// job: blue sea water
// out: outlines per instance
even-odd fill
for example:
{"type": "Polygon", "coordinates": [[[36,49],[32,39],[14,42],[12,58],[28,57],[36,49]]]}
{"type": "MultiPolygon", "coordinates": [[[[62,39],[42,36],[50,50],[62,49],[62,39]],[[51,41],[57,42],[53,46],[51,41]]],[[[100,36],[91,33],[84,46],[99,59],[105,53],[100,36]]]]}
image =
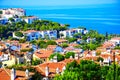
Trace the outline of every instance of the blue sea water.
{"type": "Polygon", "coordinates": [[[39,18],[53,21],[58,22],[64,24],[70,24],[70,28],[75,28],[79,26],[83,26],[90,30],[91,29],[96,30],[100,33],[104,33],[103,34],[107,32],[109,33],[120,34],[120,10],[119,12],[120,8],[118,7],[113,7],[107,8],[109,7],[103,8],[105,7],[97,8],[74,8],[56,9],[58,8],[54,9],[51,9],[47,8],[43,9],[38,7],[39,8],[24,8],[26,11],[26,15],[34,15],[39,17],[39,18]]]}

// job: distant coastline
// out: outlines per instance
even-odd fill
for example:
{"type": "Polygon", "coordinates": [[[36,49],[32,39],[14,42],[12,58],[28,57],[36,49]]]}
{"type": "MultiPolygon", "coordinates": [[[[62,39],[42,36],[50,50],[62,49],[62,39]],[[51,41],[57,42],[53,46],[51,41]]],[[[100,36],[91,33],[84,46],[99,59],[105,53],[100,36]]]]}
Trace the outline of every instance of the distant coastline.
{"type": "MultiPolygon", "coordinates": [[[[80,8],[67,9],[63,10],[65,9],[53,9],[55,10],[50,9],[46,10],[48,9],[38,9],[40,8],[36,9],[32,8],[27,9],[26,7],[21,7],[24,8],[26,11],[26,15],[32,15],[37,16],[42,19],[49,20],[61,23],[62,24],[68,24],[72,25],[68,28],[75,28],[79,26],[83,26],[90,30],[91,29],[96,30],[101,33],[105,34],[107,31],[110,35],[111,33],[114,34],[120,34],[120,28],[119,30],[120,22],[119,24],[120,20],[119,10],[118,8],[109,10],[106,8],[85,8],[84,10],[80,8]]],[[[17,7],[16,5],[15,7],[17,7]]],[[[5,8],[7,8],[6,6],[5,8]]]]}

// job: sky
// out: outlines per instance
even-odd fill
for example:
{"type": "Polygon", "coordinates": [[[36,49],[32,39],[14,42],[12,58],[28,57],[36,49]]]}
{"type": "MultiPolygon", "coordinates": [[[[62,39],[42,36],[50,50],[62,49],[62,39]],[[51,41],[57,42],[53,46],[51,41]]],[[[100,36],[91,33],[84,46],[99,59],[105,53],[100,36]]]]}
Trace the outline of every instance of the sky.
{"type": "Polygon", "coordinates": [[[77,6],[85,5],[83,6],[88,5],[96,5],[100,4],[98,5],[105,4],[118,4],[119,2],[119,0],[0,0],[0,5],[3,6],[5,5],[10,6],[72,6],[79,5],[77,6]]]}

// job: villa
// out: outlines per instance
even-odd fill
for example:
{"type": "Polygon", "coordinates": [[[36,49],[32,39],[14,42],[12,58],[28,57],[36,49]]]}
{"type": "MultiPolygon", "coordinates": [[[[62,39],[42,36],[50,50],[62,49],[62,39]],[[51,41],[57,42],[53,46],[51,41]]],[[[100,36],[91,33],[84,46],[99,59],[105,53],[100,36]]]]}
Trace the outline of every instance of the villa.
{"type": "Polygon", "coordinates": [[[89,31],[81,29],[75,28],[77,29],[73,29],[62,31],[60,31],[60,37],[62,38],[71,37],[75,36],[73,35],[79,33],[85,34],[89,31]]]}
{"type": "Polygon", "coordinates": [[[49,60],[50,55],[54,53],[54,52],[55,51],[51,50],[40,49],[38,50],[33,54],[33,58],[34,60],[39,59],[40,59],[44,62],[50,61],[49,60]]]}
{"type": "Polygon", "coordinates": [[[7,18],[8,19],[15,16],[15,15],[20,16],[25,16],[26,13],[24,9],[20,8],[9,8],[7,9],[1,9],[2,13],[2,18],[7,18]]]}
{"type": "Polygon", "coordinates": [[[33,30],[29,30],[25,32],[23,32],[26,37],[27,37],[27,41],[38,40],[40,38],[45,38],[52,39],[52,38],[56,39],[57,37],[57,31],[55,30],[48,31],[50,30],[44,31],[37,31],[33,30]]]}
{"type": "Polygon", "coordinates": [[[26,16],[22,18],[26,23],[30,24],[36,20],[39,20],[39,18],[35,16],[26,16]]]}
{"type": "Polygon", "coordinates": [[[110,40],[110,41],[114,42],[119,45],[120,45],[120,37],[115,37],[110,40]]]}
{"type": "Polygon", "coordinates": [[[9,22],[8,19],[4,18],[0,18],[0,24],[7,24],[9,22]]]}

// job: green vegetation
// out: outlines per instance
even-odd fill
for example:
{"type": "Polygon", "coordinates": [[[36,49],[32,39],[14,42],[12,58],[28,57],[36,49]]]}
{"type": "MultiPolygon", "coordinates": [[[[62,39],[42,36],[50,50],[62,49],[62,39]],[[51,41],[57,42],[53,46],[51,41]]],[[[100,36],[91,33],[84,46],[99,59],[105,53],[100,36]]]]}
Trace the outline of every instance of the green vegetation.
{"type": "Polygon", "coordinates": [[[35,71],[34,68],[30,67],[32,66],[27,66],[24,64],[15,64],[17,65],[13,65],[5,68],[12,69],[13,68],[17,70],[25,71],[27,68],[30,72],[34,72],[35,71]]]}
{"type": "Polygon", "coordinates": [[[68,52],[65,54],[65,58],[70,58],[71,55],[74,59],[75,53],[73,52],[68,52]]]}
{"type": "Polygon", "coordinates": [[[38,72],[34,71],[35,74],[33,75],[31,80],[42,80],[43,78],[43,76],[38,72]]]}
{"type": "Polygon", "coordinates": [[[0,15],[1,14],[4,12],[0,11],[0,15]]]}
{"type": "MultiPolygon", "coordinates": [[[[92,62],[94,61],[81,60],[79,64],[75,61],[72,62],[67,65],[66,69],[62,75],[55,75],[57,76],[53,79],[56,80],[113,80],[115,79],[113,79],[114,69],[113,65],[107,66],[100,66],[99,64],[92,62]]],[[[120,80],[120,66],[116,65],[116,69],[115,74],[116,72],[115,78],[116,78],[115,80],[116,80],[120,80]]]]}
{"type": "Polygon", "coordinates": [[[37,45],[37,41],[36,40],[32,40],[31,42],[30,40],[30,44],[32,44],[37,45]]]}
{"type": "Polygon", "coordinates": [[[19,39],[20,44],[21,43],[25,43],[27,41],[24,39],[19,39]]]}
{"type": "Polygon", "coordinates": [[[39,41],[34,40],[32,41],[30,41],[30,43],[36,45],[41,48],[47,48],[48,45],[56,45],[57,43],[56,42],[52,40],[48,40],[47,42],[43,40],[37,40],[39,41]]]}
{"type": "Polygon", "coordinates": [[[15,36],[19,37],[23,37],[23,33],[18,31],[19,32],[15,32],[15,36]]]}
{"type": "MultiPolygon", "coordinates": [[[[29,24],[24,21],[13,23],[9,24],[11,23],[9,23],[5,25],[0,25],[0,38],[9,38],[7,37],[12,36],[12,32],[17,31],[21,31],[19,30],[23,31],[30,30],[30,29],[39,30],[57,30],[58,34],[60,30],[66,30],[68,26],[68,25],[61,26],[59,23],[45,20],[37,20],[35,21],[31,24],[29,24]]],[[[13,18],[10,18],[10,21],[13,21],[13,18]]]]}
{"type": "Polygon", "coordinates": [[[34,74],[32,77],[32,80],[41,80],[43,78],[41,74],[37,72],[36,72],[35,68],[31,67],[32,66],[27,66],[23,64],[16,64],[18,65],[9,66],[11,67],[7,67],[5,68],[12,69],[13,68],[17,70],[25,71],[27,69],[31,72],[35,73],[34,74]]]}
{"type": "Polygon", "coordinates": [[[34,60],[32,60],[32,65],[38,65],[42,63],[42,60],[38,59],[34,60]]]}
{"type": "Polygon", "coordinates": [[[80,26],[77,28],[82,29],[86,30],[87,29],[83,26],[80,26]]]}
{"type": "Polygon", "coordinates": [[[85,50],[96,50],[96,48],[100,46],[105,40],[105,35],[100,34],[96,31],[95,30],[91,30],[86,34],[75,34],[74,37],[81,37],[82,39],[82,40],[79,46],[76,46],[80,48],[81,48],[85,50]],[[87,42],[87,40],[88,39],[91,41],[87,42]]]}
{"type": "Polygon", "coordinates": [[[103,62],[104,59],[102,57],[98,57],[97,59],[98,63],[99,61],[103,62]]]}
{"type": "Polygon", "coordinates": [[[54,56],[57,56],[58,61],[60,61],[64,60],[64,56],[62,54],[58,53],[53,53],[55,54],[51,54],[49,58],[50,60],[54,58],[54,56]]]}
{"type": "Polygon", "coordinates": [[[57,43],[55,41],[49,40],[45,43],[47,43],[47,45],[57,45],[57,43]]]}
{"type": "Polygon", "coordinates": [[[82,33],[78,33],[73,35],[75,36],[73,37],[78,38],[80,38],[84,35],[82,33]]]}
{"type": "Polygon", "coordinates": [[[72,37],[74,38],[67,37],[69,38],[65,38],[69,41],[69,43],[77,41],[77,38],[72,37]]]}
{"type": "Polygon", "coordinates": [[[9,21],[14,22],[16,21],[12,18],[9,18],[9,21]]]}
{"type": "Polygon", "coordinates": [[[113,49],[116,49],[120,50],[120,46],[117,46],[113,49]]]}
{"type": "Polygon", "coordinates": [[[41,48],[47,48],[47,46],[46,42],[41,40],[41,41],[38,42],[38,46],[41,48]]]}
{"type": "Polygon", "coordinates": [[[24,52],[33,52],[33,49],[31,48],[27,49],[22,49],[19,51],[24,52]]]}
{"type": "Polygon", "coordinates": [[[63,43],[60,45],[63,49],[64,48],[68,47],[68,44],[67,43],[63,43]]]}

